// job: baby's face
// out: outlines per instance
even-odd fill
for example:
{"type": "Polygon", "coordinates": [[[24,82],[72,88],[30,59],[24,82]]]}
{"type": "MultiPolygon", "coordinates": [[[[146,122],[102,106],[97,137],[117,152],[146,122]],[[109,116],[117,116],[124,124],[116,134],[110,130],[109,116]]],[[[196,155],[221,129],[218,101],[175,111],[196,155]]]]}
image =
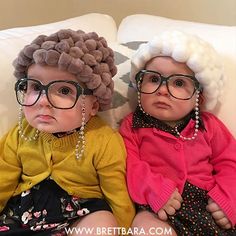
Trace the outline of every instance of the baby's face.
{"type": "MultiPolygon", "coordinates": [[[[46,95],[43,92],[35,104],[31,106],[23,106],[23,110],[26,118],[30,125],[38,129],[38,130],[50,133],[68,131],[72,130],[81,126],[82,118],[82,100],[81,95],[75,104],[75,106],[69,109],[58,109],[52,106],[49,102],[46,95]]],[[[41,84],[46,85],[54,81],[71,81],[77,82],[75,75],[65,71],[60,70],[56,67],[34,64],[29,67],[28,72],[28,79],[39,81],[41,84]]],[[[50,88],[51,99],[55,104],[59,106],[63,106],[62,103],[67,105],[71,105],[70,99],[75,101],[75,97],[76,89],[72,89],[75,87],[66,86],[61,82],[50,88]]],[[[95,97],[92,95],[85,95],[85,103],[86,121],[88,121],[90,117],[96,115],[98,108],[98,104],[95,97]]],[[[37,86],[33,85],[31,86],[35,86],[35,90],[37,93],[37,86]]],[[[32,94],[34,93],[34,89],[32,89],[32,94]]]]}
{"type": "MultiPolygon", "coordinates": [[[[144,110],[146,112],[152,116],[167,123],[172,126],[173,126],[190,112],[195,107],[196,101],[196,93],[188,100],[183,100],[177,99],[170,95],[168,90],[166,84],[162,84],[156,92],[151,94],[145,94],[141,93],[141,103],[144,110]]],[[[163,76],[167,77],[174,74],[194,75],[193,73],[186,64],[177,62],[172,59],[173,58],[167,57],[155,57],[147,63],[145,69],[159,72],[163,76]]]]}

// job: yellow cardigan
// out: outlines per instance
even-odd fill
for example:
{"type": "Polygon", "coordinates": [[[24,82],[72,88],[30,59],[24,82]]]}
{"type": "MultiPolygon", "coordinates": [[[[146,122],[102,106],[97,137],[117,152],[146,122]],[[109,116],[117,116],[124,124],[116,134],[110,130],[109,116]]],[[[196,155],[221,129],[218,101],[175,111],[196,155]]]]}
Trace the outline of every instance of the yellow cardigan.
{"type": "MultiPolygon", "coordinates": [[[[25,141],[18,136],[18,125],[9,131],[0,141],[0,213],[9,199],[13,196],[18,195],[22,192],[31,188],[49,176],[51,176],[57,184],[71,195],[75,195],[84,198],[105,198],[111,207],[120,227],[129,227],[136,212],[128,194],[125,177],[126,165],[126,154],[124,145],[121,137],[118,132],[113,130],[107,125],[96,115],[86,124],[85,133],[85,153],[78,161],[75,156],[75,147],[79,137],[77,132],[60,138],[58,138],[51,134],[43,132],[40,133],[37,141],[25,141]]],[[[24,131],[27,137],[33,137],[35,130],[24,119],[23,123],[24,131]]]]}

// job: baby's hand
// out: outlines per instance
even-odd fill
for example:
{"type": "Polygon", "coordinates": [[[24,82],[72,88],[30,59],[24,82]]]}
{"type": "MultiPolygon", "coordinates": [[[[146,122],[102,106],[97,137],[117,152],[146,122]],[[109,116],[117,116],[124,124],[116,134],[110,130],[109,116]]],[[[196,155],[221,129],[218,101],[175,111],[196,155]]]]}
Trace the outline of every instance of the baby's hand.
{"type": "Polygon", "coordinates": [[[216,202],[215,202],[210,198],[209,197],[207,208],[206,206],[207,211],[209,211],[214,219],[217,225],[224,229],[228,229],[232,228],[232,225],[227,217],[216,202]]]}
{"type": "Polygon", "coordinates": [[[168,219],[168,215],[174,215],[177,209],[178,210],[181,206],[181,204],[183,200],[180,194],[177,189],[171,194],[170,198],[166,204],[157,212],[157,214],[160,219],[161,220],[166,221],[168,219]]]}

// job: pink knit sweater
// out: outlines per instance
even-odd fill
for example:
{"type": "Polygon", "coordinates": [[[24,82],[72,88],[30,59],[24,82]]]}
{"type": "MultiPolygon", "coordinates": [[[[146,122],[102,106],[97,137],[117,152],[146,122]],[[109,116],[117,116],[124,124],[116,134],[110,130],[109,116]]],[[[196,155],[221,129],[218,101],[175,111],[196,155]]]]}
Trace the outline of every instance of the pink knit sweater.
{"type": "MultiPolygon", "coordinates": [[[[156,212],[165,205],[176,186],[181,194],[186,181],[198,187],[208,191],[208,195],[217,203],[226,214],[234,226],[236,223],[236,141],[221,121],[213,115],[204,111],[202,117],[206,130],[199,130],[196,140],[185,141],[168,133],[155,128],[142,128],[136,129],[132,128],[132,120],[133,114],[128,115],[124,120],[120,128],[120,132],[124,139],[127,151],[127,181],[130,195],[135,202],[141,204],[148,204],[156,212]]],[[[192,119],[181,133],[181,134],[188,137],[193,135],[194,123],[192,119]]]]}

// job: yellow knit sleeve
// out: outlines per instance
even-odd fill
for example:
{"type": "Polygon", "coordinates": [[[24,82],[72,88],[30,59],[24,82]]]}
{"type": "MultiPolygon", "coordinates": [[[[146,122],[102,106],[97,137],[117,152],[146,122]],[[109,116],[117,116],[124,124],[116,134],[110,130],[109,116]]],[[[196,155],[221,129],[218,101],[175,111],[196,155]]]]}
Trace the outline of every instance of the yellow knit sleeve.
{"type": "Polygon", "coordinates": [[[130,227],[134,216],[135,212],[134,206],[129,196],[126,184],[126,154],[124,145],[121,137],[118,132],[113,132],[109,140],[106,144],[104,148],[105,149],[101,148],[102,151],[100,160],[97,165],[97,172],[99,177],[101,189],[106,199],[109,203],[117,220],[120,227],[130,227]]]}
{"type": "Polygon", "coordinates": [[[21,166],[19,161],[17,158],[18,136],[18,131],[17,127],[14,127],[13,129],[3,136],[0,140],[0,172],[1,176],[0,181],[0,212],[2,211],[5,206],[7,202],[13,194],[16,187],[17,187],[21,172],[21,166]]]}

